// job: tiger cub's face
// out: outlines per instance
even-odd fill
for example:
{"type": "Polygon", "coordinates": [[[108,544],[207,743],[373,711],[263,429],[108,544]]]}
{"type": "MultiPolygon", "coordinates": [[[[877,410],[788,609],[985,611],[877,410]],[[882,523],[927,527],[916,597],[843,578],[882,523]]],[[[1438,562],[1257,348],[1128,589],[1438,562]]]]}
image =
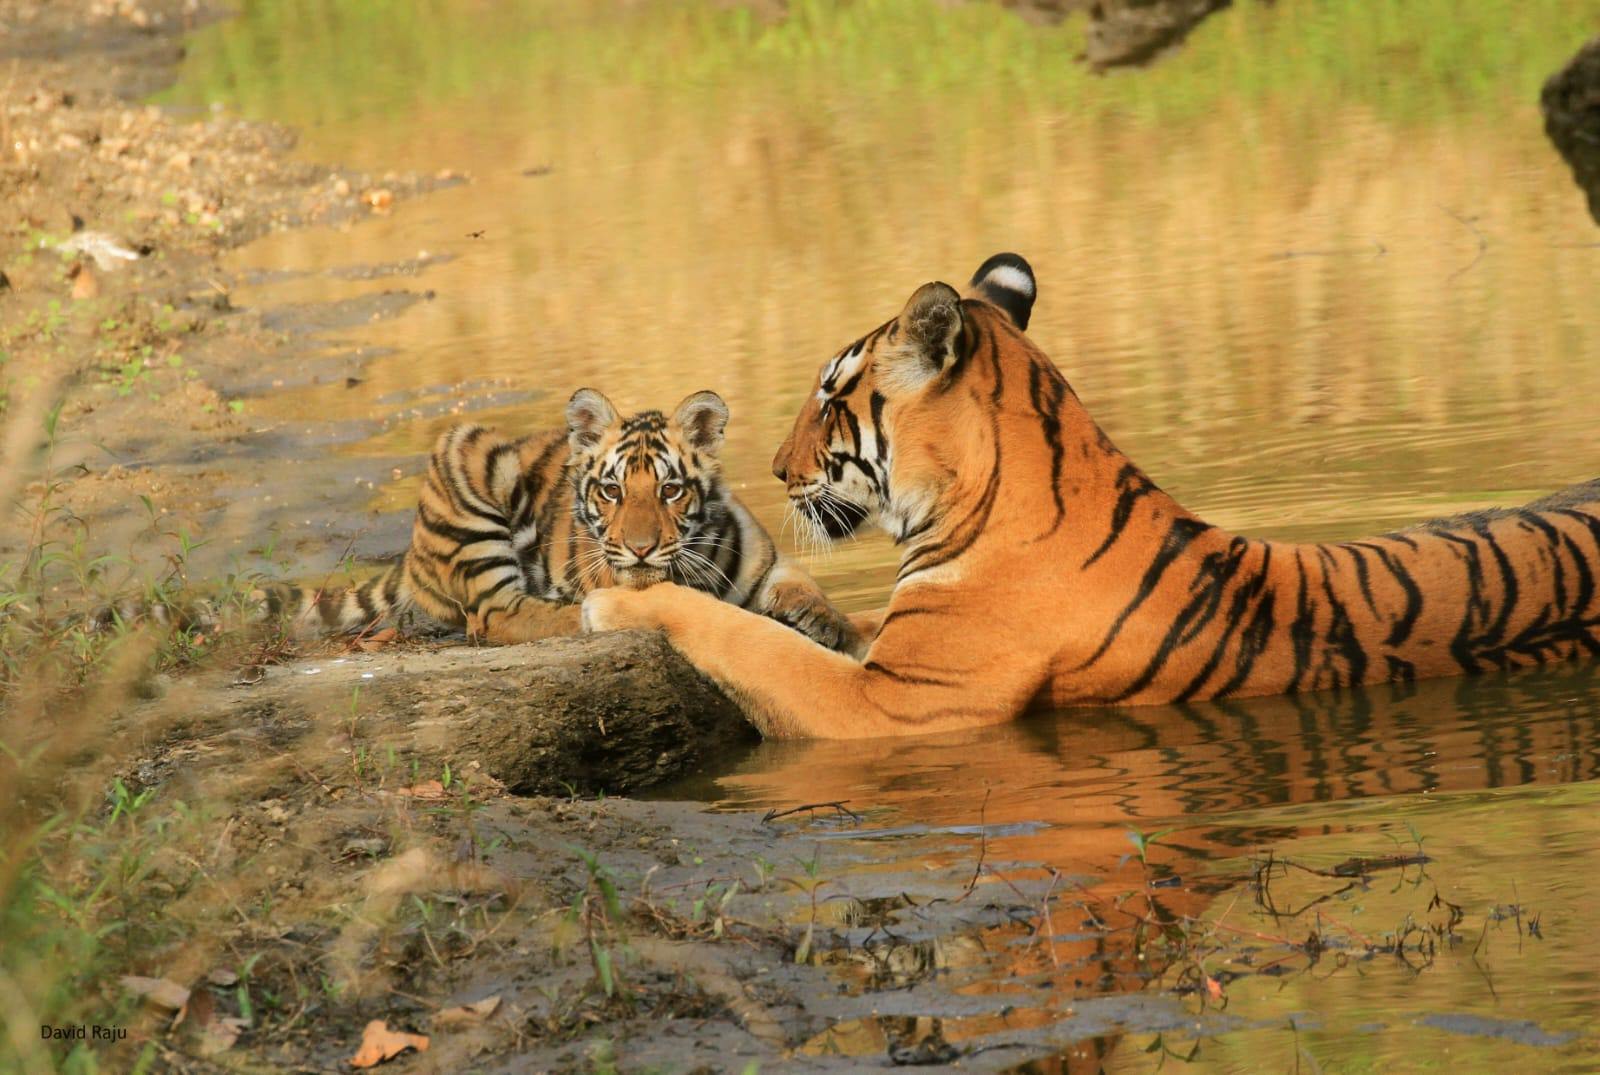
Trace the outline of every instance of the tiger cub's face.
{"type": "Polygon", "coordinates": [[[670,419],[655,409],[620,418],[607,397],[592,389],[580,389],[569,402],[567,413],[575,518],[599,543],[600,554],[621,585],[641,589],[675,576],[687,581],[711,582],[715,526],[723,511],[719,453],[729,412],[722,398],[706,390],[683,400],[670,419]]]}

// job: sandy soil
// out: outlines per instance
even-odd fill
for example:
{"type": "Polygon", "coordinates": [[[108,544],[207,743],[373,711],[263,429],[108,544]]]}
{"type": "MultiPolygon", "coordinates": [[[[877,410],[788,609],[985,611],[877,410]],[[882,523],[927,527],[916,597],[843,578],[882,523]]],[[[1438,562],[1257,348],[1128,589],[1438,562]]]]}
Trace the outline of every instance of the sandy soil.
{"type": "MultiPolygon", "coordinates": [[[[325,310],[236,310],[229,299],[235,282],[220,260],[225,251],[273,229],[347,222],[389,210],[396,201],[464,179],[451,173],[371,175],[321,166],[290,157],[295,135],[275,125],[170,113],[129,100],[161,87],[181,55],[181,33],[212,16],[191,0],[50,4],[0,0],[0,272],[0,396],[10,428],[39,430],[50,406],[62,404],[52,453],[25,468],[37,492],[46,476],[64,484],[58,494],[103,547],[136,549],[149,522],[138,498],[148,496],[165,529],[213,530],[230,506],[245,498],[270,521],[287,483],[273,465],[284,433],[252,418],[244,398],[261,388],[261,370],[272,370],[271,387],[345,376],[361,356],[330,354],[318,333],[395,314],[428,297],[411,265],[367,267],[372,277],[399,276],[403,286],[325,310]]],[[[335,442],[348,431],[296,426],[298,443],[335,442]]],[[[332,462],[321,479],[331,488],[354,485],[332,462]]],[[[354,511],[359,498],[351,488],[342,507],[354,511]]],[[[0,552],[17,542],[0,529],[0,552]]]]}

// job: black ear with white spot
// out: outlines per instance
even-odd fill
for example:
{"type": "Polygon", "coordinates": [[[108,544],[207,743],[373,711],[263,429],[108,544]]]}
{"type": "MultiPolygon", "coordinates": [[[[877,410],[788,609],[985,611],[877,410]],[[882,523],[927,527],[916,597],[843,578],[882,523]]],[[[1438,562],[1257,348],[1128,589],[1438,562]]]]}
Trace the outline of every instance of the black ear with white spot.
{"type": "Polygon", "coordinates": [[[608,399],[602,394],[592,389],[582,387],[571,397],[566,410],[570,450],[575,454],[584,454],[593,450],[608,429],[617,422],[617,413],[608,399]]]}
{"type": "Polygon", "coordinates": [[[1036,278],[1028,262],[1016,253],[999,253],[986,260],[973,275],[968,288],[969,294],[997,306],[1008,315],[1017,328],[1026,330],[1037,293],[1036,278]]]}
{"type": "Polygon", "coordinates": [[[720,396],[710,391],[699,391],[682,400],[675,413],[673,421],[682,429],[687,442],[696,450],[715,455],[723,443],[725,428],[729,419],[729,409],[720,396]]]}

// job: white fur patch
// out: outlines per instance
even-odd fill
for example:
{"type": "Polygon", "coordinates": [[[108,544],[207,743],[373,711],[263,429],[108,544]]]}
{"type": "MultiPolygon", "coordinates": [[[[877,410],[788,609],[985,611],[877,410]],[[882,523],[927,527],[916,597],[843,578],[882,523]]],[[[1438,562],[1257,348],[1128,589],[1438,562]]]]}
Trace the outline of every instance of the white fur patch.
{"type": "Polygon", "coordinates": [[[1034,283],[1028,274],[1015,266],[1001,265],[991,270],[983,279],[984,284],[1030,296],[1034,295],[1034,283]]]}
{"type": "MultiPolygon", "coordinates": [[[[860,370],[865,361],[865,347],[838,356],[825,365],[820,381],[821,385],[832,385],[834,389],[849,382],[860,370]]],[[[828,397],[828,391],[819,388],[818,397],[819,402],[824,402],[828,397]]]]}

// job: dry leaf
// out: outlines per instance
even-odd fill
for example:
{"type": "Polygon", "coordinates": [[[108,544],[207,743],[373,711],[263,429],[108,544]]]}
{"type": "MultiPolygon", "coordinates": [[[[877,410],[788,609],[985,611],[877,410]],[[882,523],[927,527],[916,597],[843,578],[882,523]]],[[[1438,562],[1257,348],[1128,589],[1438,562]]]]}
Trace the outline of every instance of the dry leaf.
{"type": "Polygon", "coordinates": [[[179,1009],[172,1022],[171,1027],[175,1028],[187,1021],[203,1026],[212,1019],[213,1005],[210,993],[203,989],[190,991],[183,1006],[179,1009]]]}
{"type": "Polygon", "coordinates": [[[1221,983],[1215,978],[1208,976],[1205,979],[1205,986],[1208,994],[1212,1000],[1220,1000],[1223,996],[1223,989],[1221,983]]]}
{"type": "Polygon", "coordinates": [[[362,196],[362,201],[375,211],[383,212],[389,209],[393,201],[393,194],[388,188],[376,188],[365,192],[362,196]]]}
{"type": "Polygon", "coordinates": [[[181,1011],[189,1000],[189,989],[169,980],[135,976],[123,976],[119,982],[125,990],[158,1006],[173,1011],[181,1011]]]}
{"type": "Polygon", "coordinates": [[[373,1020],[366,1025],[359,1051],[349,1062],[354,1068],[369,1068],[388,1060],[411,1048],[421,1052],[429,1047],[429,1037],[390,1030],[384,1020],[373,1020]]]}
{"type": "Polygon", "coordinates": [[[242,1018],[216,1015],[212,995],[204,989],[197,989],[191,992],[187,1002],[171,1023],[174,1028],[187,1022],[196,1038],[198,1050],[202,1056],[212,1056],[232,1048],[243,1030],[250,1024],[242,1018]]]}
{"type": "Polygon", "coordinates": [[[364,652],[375,652],[396,641],[398,637],[397,629],[390,627],[360,638],[356,639],[355,645],[364,652]]]}
{"type": "Polygon", "coordinates": [[[99,282],[95,273],[85,264],[80,263],[75,268],[72,274],[73,278],[71,297],[75,300],[86,300],[96,298],[100,292],[99,282]]]}
{"type": "Polygon", "coordinates": [[[482,771],[477,760],[468,764],[465,771],[460,774],[462,780],[479,798],[498,796],[505,793],[506,785],[495,777],[482,771]]]}
{"type": "Polygon", "coordinates": [[[202,1056],[211,1056],[229,1049],[235,1045],[241,1033],[249,1024],[240,1017],[219,1017],[203,1025],[199,1032],[199,1051],[202,1056]]]}
{"type": "Polygon", "coordinates": [[[397,794],[414,798],[420,800],[433,801],[445,799],[447,795],[446,791],[441,782],[435,779],[423,782],[410,787],[401,788],[397,790],[397,794]]]}
{"type": "Polygon", "coordinates": [[[434,1028],[442,1030],[459,1029],[480,1024],[494,1014],[502,1001],[498,994],[470,1004],[440,1010],[434,1014],[431,1021],[434,1028]]]}

